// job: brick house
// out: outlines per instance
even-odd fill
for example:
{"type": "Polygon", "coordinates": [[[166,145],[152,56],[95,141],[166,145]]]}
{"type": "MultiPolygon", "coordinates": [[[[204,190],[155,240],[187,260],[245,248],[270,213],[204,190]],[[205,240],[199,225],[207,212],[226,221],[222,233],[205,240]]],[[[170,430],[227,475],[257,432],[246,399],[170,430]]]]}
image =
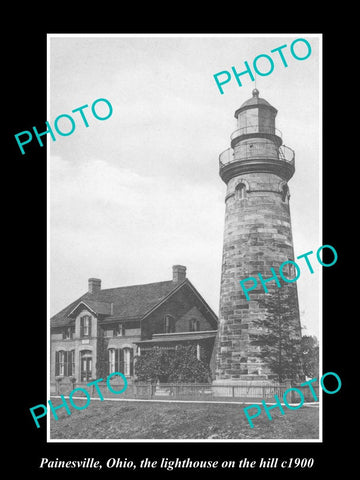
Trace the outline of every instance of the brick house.
{"type": "Polygon", "coordinates": [[[206,359],[213,364],[214,358],[213,351],[218,325],[218,318],[196,289],[186,277],[186,266],[174,265],[172,280],[140,285],[128,286],[101,290],[101,279],[90,278],[88,282],[89,287],[86,293],[51,318],[50,329],[50,365],[51,387],[55,386],[55,377],[75,377],[77,384],[99,378],[115,371],[123,372],[130,383],[135,379],[134,357],[144,351],[155,346],[172,350],[178,345],[196,344],[197,357],[201,360],[201,347],[205,342],[209,351],[209,344],[211,353],[206,359]]]}

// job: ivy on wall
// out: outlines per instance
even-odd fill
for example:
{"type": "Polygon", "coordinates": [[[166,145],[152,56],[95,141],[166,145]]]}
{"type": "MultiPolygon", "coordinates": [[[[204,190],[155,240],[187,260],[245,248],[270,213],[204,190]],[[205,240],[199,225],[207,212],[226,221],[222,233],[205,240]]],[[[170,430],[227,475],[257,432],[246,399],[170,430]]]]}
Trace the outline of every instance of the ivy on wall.
{"type": "Polygon", "coordinates": [[[97,348],[96,369],[97,374],[97,378],[106,378],[108,375],[108,353],[107,346],[108,348],[109,339],[104,336],[102,331],[98,338],[97,348]]]}
{"type": "Polygon", "coordinates": [[[207,383],[211,381],[211,371],[208,361],[209,355],[207,351],[206,345],[202,345],[200,358],[204,358],[204,360],[198,360],[196,344],[179,345],[174,349],[166,349],[157,346],[143,352],[136,358],[135,369],[137,380],[155,382],[159,381],[163,383],[207,383]]]}

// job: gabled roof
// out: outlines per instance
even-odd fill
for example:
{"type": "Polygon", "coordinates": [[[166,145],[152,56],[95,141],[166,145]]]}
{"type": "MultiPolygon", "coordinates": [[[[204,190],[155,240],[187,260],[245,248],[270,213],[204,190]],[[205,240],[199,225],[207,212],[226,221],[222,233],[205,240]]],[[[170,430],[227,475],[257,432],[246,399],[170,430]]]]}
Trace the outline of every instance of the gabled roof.
{"type": "Polygon", "coordinates": [[[108,289],[104,289],[92,294],[88,292],[83,295],[67,307],[51,318],[51,327],[60,327],[71,323],[71,314],[81,302],[85,303],[96,313],[102,315],[109,315],[109,319],[117,320],[126,319],[138,319],[143,317],[148,311],[152,309],[164,298],[171,292],[180,286],[172,281],[163,281],[154,283],[121,287],[108,289]],[[113,306],[111,315],[111,303],[113,306]]]}
{"type": "Polygon", "coordinates": [[[105,315],[111,315],[112,313],[113,308],[112,303],[103,302],[86,299],[84,299],[80,301],[70,313],[68,313],[68,317],[76,317],[77,313],[80,308],[87,308],[91,311],[96,314],[105,315]]]}
{"type": "Polygon", "coordinates": [[[102,321],[108,323],[124,320],[139,320],[144,318],[151,313],[159,306],[175,295],[177,291],[183,288],[187,288],[194,294],[196,299],[205,309],[212,319],[212,323],[217,324],[217,316],[212,310],[188,279],[183,280],[180,284],[172,281],[166,281],[147,284],[128,286],[101,290],[95,293],[91,293],[87,292],[74,302],[54,316],[50,320],[51,327],[61,327],[73,323],[73,319],[77,314],[80,308],[88,308],[97,315],[100,316],[102,321]]]}

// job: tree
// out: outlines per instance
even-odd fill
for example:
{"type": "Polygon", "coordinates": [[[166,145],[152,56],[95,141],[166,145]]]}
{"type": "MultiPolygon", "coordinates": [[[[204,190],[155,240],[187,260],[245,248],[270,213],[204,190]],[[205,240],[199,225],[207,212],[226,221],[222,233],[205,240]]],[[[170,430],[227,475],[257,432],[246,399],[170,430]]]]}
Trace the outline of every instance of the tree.
{"type": "Polygon", "coordinates": [[[316,336],[306,336],[304,335],[301,340],[301,345],[302,361],[304,373],[307,377],[314,378],[318,378],[319,374],[319,346],[318,341],[316,336]]]}
{"type": "Polygon", "coordinates": [[[290,285],[284,285],[280,288],[272,291],[266,295],[264,304],[265,312],[263,318],[258,318],[252,322],[252,326],[256,329],[251,334],[252,340],[250,344],[260,346],[259,356],[267,365],[273,373],[277,375],[280,382],[287,380],[296,381],[303,375],[301,363],[301,333],[299,325],[297,295],[295,289],[290,285]]]}

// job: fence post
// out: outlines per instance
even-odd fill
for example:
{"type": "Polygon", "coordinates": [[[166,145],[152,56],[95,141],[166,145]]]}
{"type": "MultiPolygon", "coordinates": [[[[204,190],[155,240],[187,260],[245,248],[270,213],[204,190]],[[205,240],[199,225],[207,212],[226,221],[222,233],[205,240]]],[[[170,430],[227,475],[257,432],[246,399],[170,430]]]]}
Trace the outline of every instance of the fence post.
{"type": "MultiPolygon", "coordinates": [[[[289,380],[285,380],[284,384],[284,388],[282,390],[282,401],[285,391],[292,387],[291,382],[289,380]]],[[[293,397],[294,393],[291,389],[290,396],[290,398],[289,403],[293,403],[293,397]]]]}

